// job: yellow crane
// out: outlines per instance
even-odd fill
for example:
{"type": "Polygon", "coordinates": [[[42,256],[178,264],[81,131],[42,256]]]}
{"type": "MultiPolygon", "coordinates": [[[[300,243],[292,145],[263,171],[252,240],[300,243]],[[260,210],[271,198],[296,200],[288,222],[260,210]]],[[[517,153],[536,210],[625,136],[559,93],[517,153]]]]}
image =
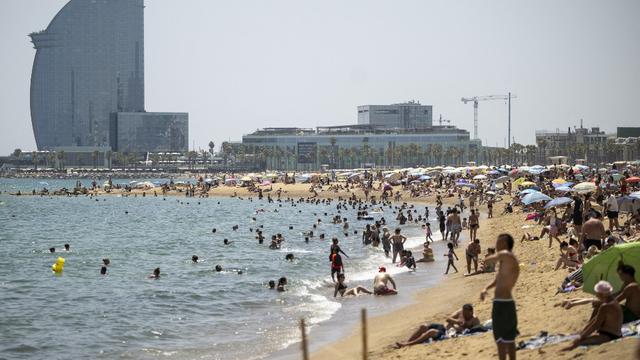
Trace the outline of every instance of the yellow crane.
{"type": "Polygon", "coordinates": [[[473,102],[474,106],[474,139],[478,139],[478,101],[497,100],[508,100],[508,137],[509,145],[510,147],[511,129],[511,99],[518,97],[514,94],[508,93],[508,95],[497,95],[477,96],[466,98],[464,97],[460,99],[465,105],[469,102],[473,102]]]}

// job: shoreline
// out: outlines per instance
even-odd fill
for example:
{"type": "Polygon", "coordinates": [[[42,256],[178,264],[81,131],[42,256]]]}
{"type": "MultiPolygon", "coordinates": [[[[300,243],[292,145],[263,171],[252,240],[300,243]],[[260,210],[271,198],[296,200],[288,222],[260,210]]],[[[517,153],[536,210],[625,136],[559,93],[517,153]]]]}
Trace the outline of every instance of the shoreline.
{"type": "MultiPolygon", "coordinates": [[[[428,289],[438,286],[446,279],[442,273],[446,261],[436,259],[433,263],[419,263],[416,272],[408,271],[402,272],[393,276],[398,284],[399,295],[391,297],[363,296],[353,297],[346,297],[340,300],[342,307],[328,319],[307,330],[307,341],[312,357],[314,353],[350,335],[354,327],[358,326],[360,319],[360,309],[366,306],[368,318],[384,316],[417,303],[416,296],[426,288],[428,289]]],[[[300,358],[300,352],[301,341],[297,341],[283,349],[268,355],[263,359],[270,360],[296,360],[300,358]]],[[[432,246],[435,254],[445,251],[446,243],[441,240],[436,240],[432,246]]],[[[370,288],[370,284],[364,284],[360,281],[350,281],[354,285],[363,285],[370,288]]],[[[416,252],[419,248],[421,253],[422,245],[407,249],[416,252]]]]}
{"type": "MultiPolygon", "coordinates": [[[[398,341],[404,341],[419,325],[427,323],[443,323],[445,318],[466,303],[472,303],[481,322],[491,318],[491,297],[483,302],[479,300],[480,291],[493,279],[496,273],[482,274],[464,277],[462,268],[467,266],[464,260],[458,262],[461,272],[450,276],[433,287],[419,291],[415,297],[415,303],[383,315],[368,318],[368,341],[369,359],[424,359],[426,354],[441,359],[497,359],[497,351],[491,332],[471,336],[461,337],[398,349],[391,347],[398,341]]],[[[583,292],[553,295],[568,272],[552,270],[558,255],[547,249],[547,240],[520,243],[520,238],[525,231],[538,231],[538,224],[533,228],[522,229],[524,215],[518,212],[490,219],[482,218],[478,235],[483,251],[494,244],[496,235],[502,232],[510,232],[516,240],[514,251],[522,265],[520,277],[514,291],[514,298],[517,304],[520,336],[515,340],[519,342],[535,337],[542,331],[547,331],[551,334],[569,334],[579,332],[588,321],[591,309],[586,307],[566,310],[552,305],[564,299],[584,296],[583,292]]],[[[620,358],[634,359],[638,342],[637,337],[634,336],[588,348],[580,348],[567,352],[559,352],[567,343],[548,345],[536,350],[521,350],[517,352],[518,359],[572,359],[578,357],[585,359],[620,358]]],[[[360,328],[358,323],[348,336],[311,353],[311,359],[352,359],[361,357],[362,342],[360,328]]]]}

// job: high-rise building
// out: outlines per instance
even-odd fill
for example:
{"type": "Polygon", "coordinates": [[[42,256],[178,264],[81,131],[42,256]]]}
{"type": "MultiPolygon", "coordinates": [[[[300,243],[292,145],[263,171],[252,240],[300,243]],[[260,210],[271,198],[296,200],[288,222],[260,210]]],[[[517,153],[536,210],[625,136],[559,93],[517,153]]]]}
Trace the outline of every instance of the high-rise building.
{"type": "MultiPolygon", "coordinates": [[[[58,13],[45,30],[29,34],[36,50],[31,81],[31,115],[36,144],[39,149],[53,149],[61,147],[109,147],[117,151],[115,144],[128,145],[111,136],[118,133],[111,129],[122,117],[130,120],[131,116],[119,116],[118,113],[144,113],[145,122],[159,121],[170,126],[177,124],[184,138],[188,136],[188,115],[184,113],[175,114],[179,121],[165,122],[166,114],[145,113],[144,83],[144,0],[70,0],[58,13]]],[[[178,151],[187,150],[188,138],[180,149],[163,148],[162,151],[178,151]]],[[[164,139],[158,138],[159,143],[167,143],[164,139]]]]}
{"type": "Polygon", "coordinates": [[[358,106],[358,125],[373,125],[380,128],[395,129],[426,129],[432,127],[432,105],[422,105],[416,101],[408,101],[410,102],[387,105],[366,105],[358,106]]]}

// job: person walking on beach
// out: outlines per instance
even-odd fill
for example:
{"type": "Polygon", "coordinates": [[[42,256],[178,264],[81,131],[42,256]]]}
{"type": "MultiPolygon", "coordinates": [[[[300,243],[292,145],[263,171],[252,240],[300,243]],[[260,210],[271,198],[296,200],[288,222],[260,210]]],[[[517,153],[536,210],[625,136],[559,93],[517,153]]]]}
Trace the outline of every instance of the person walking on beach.
{"type": "Polygon", "coordinates": [[[495,279],[483,289],[480,295],[480,299],[484,301],[490,289],[495,287],[492,314],[493,333],[497,346],[499,359],[504,360],[508,358],[511,360],[516,360],[516,352],[515,339],[518,334],[517,325],[517,315],[515,303],[512,296],[512,290],[516,283],[518,278],[520,269],[518,260],[512,252],[514,241],[513,237],[509,234],[503,233],[498,236],[496,243],[496,254],[489,256],[484,260],[486,264],[491,264],[498,263],[499,267],[495,279]]]}
{"type": "Polygon", "coordinates": [[[454,264],[454,257],[456,261],[459,260],[457,256],[454,251],[454,247],[452,243],[448,243],[447,246],[449,250],[447,254],[443,255],[448,257],[447,269],[446,270],[445,275],[447,275],[451,266],[456,272],[457,273],[458,271],[454,264]]]}
{"type": "Polygon", "coordinates": [[[334,252],[331,256],[331,273],[332,281],[336,282],[335,277],[336,272],[339,275],[344,273],[344,268],[340,254],[336,252],[334,252]]]}
{"type": "Polygon", "coordinates": [[[477,235],[477,231],[479,227],[479,217],[475,210],[471,208],[471,213],[469,217],[469,225],[470,237],[470,241],[474,241],[475,240],[477,235]]]}
{"type": "Polygon", "coordinates": [[[392,263],[395,263],[396,261],[397,256],[404,250],[404,243],[406,242],[407,238],[399,232],[401,232],[401,228],[396,228],[395,230],[395,234],[391,237],[393,252],[392,263]]]}

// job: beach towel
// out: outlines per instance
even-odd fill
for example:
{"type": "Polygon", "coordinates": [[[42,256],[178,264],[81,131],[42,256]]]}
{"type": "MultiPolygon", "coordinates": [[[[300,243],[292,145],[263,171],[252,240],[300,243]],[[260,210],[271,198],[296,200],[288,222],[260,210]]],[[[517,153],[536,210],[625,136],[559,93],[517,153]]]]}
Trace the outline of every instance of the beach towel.
{"type": "MultiPolygon", "coordinates": [[[[528,350],[537,349],[547,345],[552,345],[577,339],[580,336],[576,334],[570,335],[559,334],[549,335],[547,331],[542,331],[538,336],[518,343],[517,350],[528,350]]],[[[640,320],[624,324],[623,323],[621,330],[622,334],[622,338],[633,336],[637,335],[640,327],[640,320]]],[[[613,341],[619,341],[619,339],[613,341]]]]}

